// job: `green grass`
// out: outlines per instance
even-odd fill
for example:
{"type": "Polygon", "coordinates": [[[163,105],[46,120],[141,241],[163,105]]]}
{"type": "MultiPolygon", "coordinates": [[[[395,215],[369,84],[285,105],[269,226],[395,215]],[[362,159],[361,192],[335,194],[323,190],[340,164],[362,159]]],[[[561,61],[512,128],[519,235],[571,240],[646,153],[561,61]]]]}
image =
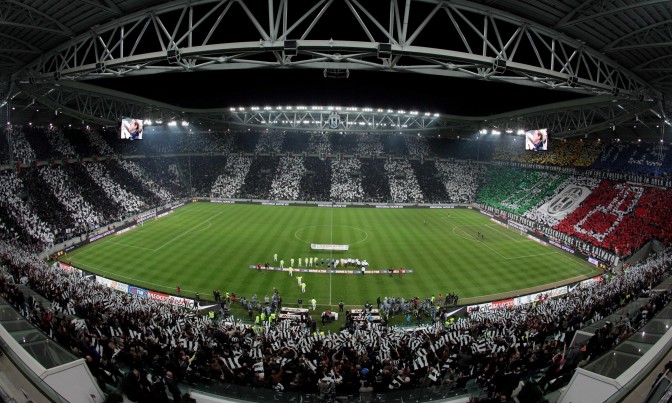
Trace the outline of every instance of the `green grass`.
{"type": "Polygon", "coordinates": [[[286,305],[293,306],[301,294],[295,278],[284,272],[251,270],[247,266],[273,261],[274,252],[285,260],[285,267],[289,267],[289,259],[310,256],[367,259],[370,269],[405,268],[414,271],[403,276],[301,273],[308,287],[303,297],[304,303],[315,296],[319,305],[336,305],[341,298],[348,305],[361,305],[368,300],[374,303],[378,296],[422,297],[457,292],[461,298],[482,297],[544,285],[575,277],[595,274],[594,266],[550,246],[544,247],[472,210],[287,207],[252,205],[225,205],[213,203],[193,203],[178,209],[171,215],[151,221],[119,236],[110,236],[67,255],[75,266],[117,280],[158,291],[173,293],[178,283],[187,297],[199,292],[202,298],[212,298],[213,288],[249,298],[256,293],[260,299],[277,287],[286,305]],[[348,252],[319,252],[310,250],[310,243],[350,244],[348,252]],[[475,239],[478,232],[485,235],[483,242],[475,239]]]}

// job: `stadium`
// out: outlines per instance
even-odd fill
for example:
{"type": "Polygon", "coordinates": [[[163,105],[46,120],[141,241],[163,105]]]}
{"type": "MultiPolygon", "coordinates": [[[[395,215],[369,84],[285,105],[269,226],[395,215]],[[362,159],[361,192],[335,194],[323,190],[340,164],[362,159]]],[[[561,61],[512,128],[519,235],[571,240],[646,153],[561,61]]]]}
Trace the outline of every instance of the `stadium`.
{"type": "Polygon", "coordinates": [[[351,402],[434,401],[463,402],[669,402],[672,362],[672,280],[672,168],[670,106],[670,1],[609,0],[397,1],[322,0],[314,2],[227,0],[152,0],[10,1],[0,1],[0,114],[4,135],[0,141],[0,402],[194,402],[239,401],[351,402]]]}

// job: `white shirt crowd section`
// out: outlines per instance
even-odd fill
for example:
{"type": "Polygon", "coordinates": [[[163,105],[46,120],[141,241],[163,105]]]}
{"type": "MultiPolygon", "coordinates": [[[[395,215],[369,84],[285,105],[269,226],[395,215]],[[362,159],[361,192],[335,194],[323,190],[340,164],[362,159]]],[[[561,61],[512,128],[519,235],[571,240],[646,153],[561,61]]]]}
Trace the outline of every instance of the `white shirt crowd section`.
{"type": "Polygon", "coordinates": [[[595,178],[579,176],[572,176],[555,189],[554,194],[541,201],[536,207],[525,212],[524,217],[531,219],[548,227],[552,227],[558,224],[564,217],[555,217],[539,210],[539,208],[552,199],[557,196],[559,192],[572,185],[586,187],[592,192],[600,183],[602,179],[600,178],[595,178]]]}
{"type": "Polygon", "coordinates": [[[92,130],[87,130],[86,132],[89,142],[97,152],[101,155],[111,155],[116,154],[112,148],[96,131],[92,130]]]}
{"type": "Polygon", "coordinates": [[[218,176],[211,189],[211,196],[214,197],[230,198],[235,197],[240,190],[245,181],[245,179],[252,163],[252,159],[248,157],[242,157],[229,155],[226,165],[224,173],[218,176]]]}
{"type": "Polygon", "coordinates": [[[54,241],[55,237],[53,230],[34,213],[30,209],[23,200],[19,196],[23,190],[23,184],[14,171],[4,171],[0,176],[0,205],[29,236],[47,245],[52,245],[54,241]]]}
{"type": "Polygon", "coordinates": [[[77,157],[77,154],[74,148],[64,136],[62,132],[56,128],[52,128],[47,131],[47,135],[48,141],[52,149],[59,153],[61,155],[67,157],[77,157]]]}
{"type": "Polygon", "coordinates": [[[158,197],[164,202],[174,200],[174,196],[169,191],[162,187],[152,180],[148,178],[148,175],[145,175],[143,169],[132,161],[120,160],[118,162],[121,167],[128,172],[146,188],[158,197]]]}
{"type": "MultiPolygon", "coordinates": [[[[50,189],[64,208],[70,215],[76,225],[75,232],[87,231],[98,227],[104,224],[104,218],[96,211],[94,207],[83,198],[80,193],[72,188],[73,182],[61,167],[47,168],[49,167],[40,167],[39,174],[43,180],[47,183],[50,189]]],[[[66,232],[70,230],[66,228],[66,232]]]]}
{"type": "Polygon", "coordinates": [[[169,179],[173,182],[179,183],[180,172],[177,164],[173,163],[174,164],[169,164],[167,168],[167,172],[168,172],[170,177],[169,179]]]}
{"type": "Polygon", "coordinates": [[[299,198],[301,180],[306,173],[306,169],[302,157],[284,157],[280,159],[276,175],[271,184],[271,198],[276,199],[291,200],[295,200],[299,198]]]}
{"type": "Polygon", "coordinates": [[[425,137],[421,136],[416,136],[408,135],[404,137],[405,141],[410,157],[415,158],[427,158],[430,154],[430,150],[429,146],[425,137]]]}
{"type": "Polygon", "coordinates": [[[407,159],[402,160],[389,160],[385,162],[385,170],[389,182],[391,198],[392,202],[404,203],[415,202],[423,202],[424,197],[412,168],[407,159]]]}
{"type": "Polygon", "coordinates": [[[103,164],[90,164],[85,165],[86,170],[90,176],[103,190],[108,197],[122,208],[123,212],[130,214],[136,213],[145,209],[148,207],[145,202],[141,200],[138,196],[123,188],[109,176],[103,164]]]}
{"type": "Polygon", "coordinates": [[[232,136],[222,135],[220,132],[218,136],[211,133],[189,133],[188,135],[178,137],[174,143],[170,143],[175,147],[175,152],[229,152],[231,148],[232,136]]]}
{"type": "Polygon", "coordinates": [[[375,156],[383,153],[384,151],[383,145],[381,141],[380,135],[376,134],[357,134],[357,143],[358,147],[357,154],[364,156],[375,156]]]}
{"type": "Polygon", "coordinates": [[[265,132],[267,131],[261,133],[261,134],[255,148],[255,152],[260,153],[274,153],[278,154],[282,153],[282,145],[284,141],[285,135],[283,132],[265,132]]]}
{"type": "Polygon", "coordinates": [[[32,161],[38,159],[35,152],[25,137],[24,133],[17,130],[13,130],[10,136],[12,143],[14,159],[21,161],[27,162],[32,161]]]}
{"type": "Polygon", "coordinates": [[[452,203],[469,203],[475,200],[477,191],[483,181],[484,175],[487,170],[486,166],[482,164],[471,164],[444,162],[437,161],[435,164],[437,170],[441,176],[441,180],[452,203]]]}
{"type": "Polygon", "coordinates": [[[324,133],[312,133],[310,137],[307,150],[311,153],[326,154],[331,154],[331,143],[328,134],[324,133]]]}
{"type": "Polygon", "coordinates": [[[339,161],[332,161],[331,165],[332,169],[330,196],[330,200],[343,202],[350,201],[358,201],[362,199],[364,195],[360,174],[361,168],[361,163],[359,159],[347,159],[339,161]]]}

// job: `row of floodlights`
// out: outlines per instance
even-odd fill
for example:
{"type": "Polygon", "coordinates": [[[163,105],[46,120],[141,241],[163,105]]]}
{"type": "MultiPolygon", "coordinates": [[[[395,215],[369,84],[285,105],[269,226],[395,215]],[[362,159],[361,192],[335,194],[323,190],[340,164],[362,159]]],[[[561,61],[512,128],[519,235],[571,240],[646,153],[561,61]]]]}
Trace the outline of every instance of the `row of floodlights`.
{"type": "MultiPolygon", "coordinates": [[[[314,121],[304,120],[296,120],[290,121],[286,120],[278,121],[279,120],[269,121],[261,120],[260,123],[263,124],[279,124],[277,123],[284,124],[316,124],[319,122],[312,120],[314,121]]],[[[390,122],[389,127],[400,127],[404,128],[408,127],[407,123],[398,125],[390,122]]],[[[372,122],[367,122],[361,121],[356,123],[357,125],[362,126],[368,125],[369,126],[374,126],[372,122]]],[[[377,123],[375,126],[377,127],[386,127],[389,125],[386,123],[377,123]]]]}
{"type": "MultiPolygon", "coordinates": [[[[143,122],[144,125],[151,125],[155,124],[157,125],[161,125],[163,124],[163,120],[159,119],[153,121],[150,119],[144,119],[143,122]]],[[[168,122],[167,121],[167,125],[173,127],[178,126],[178,122],[179,121],[172,120],[168,122]]],[[[189,122],[187,121],[181,121],[179,124],[184,127],[189,126],[189,122]]]]}
{"type": "MultiPolygon", "coordinates": [[[[479,129],[479,134],[484,135],[488,134],[495,135],[500,135],[501,131],[497,129],[493,129],[489,131],[486,129],[481,129],[480,131],[479,129]]],[[[525,135],[525,131],[521,129],[519,129],[515,131],[515,134],[520,135],[525,135]]],[[[513,134],[514,130],[512,129],[506,129],[505,132],[507,134],[513,134]]]]}
{"type": "MultiPolygon", "coordinates": [[[[375,112],[372,108],[342,107],[338,106],[330,106],[326,107],[322,106],[311,106],[310,108],[305,106],[299,106],[295,107],[291,106],[278,106],[276,107],[266,106],[262,108],[255,106],[253,106],[248,109],[252,111],[264,110],[268,111],[273,110],[285,110],[289,111],[298,110],[296,111],[305,110],[322,110],[337,111],[368,112],[375,112]]],[[[415,115],[421,115],[419,111],[413,111],[407,112],[403,110],[396,110],[379,108],[374,110],[379,113],[391,113],[415,115]]],[[[240,112],[248,110],[244,107],[231,107],[230,112],[240,112]]],[[[422,115],[427,116],[440,117],[439,113],[424,112],[422,115]]]]}

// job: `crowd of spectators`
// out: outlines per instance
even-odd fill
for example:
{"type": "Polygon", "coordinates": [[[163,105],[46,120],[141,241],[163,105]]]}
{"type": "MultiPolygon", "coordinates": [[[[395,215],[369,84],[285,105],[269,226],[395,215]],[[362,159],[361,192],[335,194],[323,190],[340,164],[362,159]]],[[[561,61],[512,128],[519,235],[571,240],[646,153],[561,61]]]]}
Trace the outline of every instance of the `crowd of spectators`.
{"type": "Polygon", "coordinates": [[[361,180],[364,193],[365,201],[370,202],[385,202],[391,200],[390,193],[390,186],[387,178],[384,161],[384,159],[364,158],[360,160],[361,162],[361,180]]]}
{"type": "Polygon", "coordinates": [[[39,174],[50,190],[74,222],[73,234],[66,228],[66,234],[73,235],[80,233],[89,231],[104,225],[104,217],[97,212],[94,206],[85,200],[77,189],[73,188],[73,182],[62,168],[57,166],[52,168],[47,166],[39,168],[39,174]]]}
{"type": "Polygon", "coordinates": [[[418,182],[418,184],[424,196],[424,201],[427,203],[444,203],[449,202],[449,197],[438,173],[434,162],[429,160],[425,161],[419,160],[409,160],[418,182]]]}
{"type": "Polygon", "coordinates": [[[56,152],[60,156],[72,158],[76,158],[78,157],[77,153],[74,148],[65,137],[62,130],[53,127],[46,131],[47,138],[50,146],[50,149],[56,152]]]}
{"type": "Polygon", "coordinates": [[[574,175],[569,177],[555,189],[554,193],[539,201],[536,207],[525,212],[523,216],[545,226],[552,227],[556,225],[570,213],[572,208],[578,207],[580,201],[596,188],[599,184],[600,180],[590,177],[574,175]],[[563,206],[556,212],[552,207],[550,212],[547,208],[540,208],[552,200],[562,192],[567,198],[565,202],[570,201],[574,203],[573,205],[563,206]]]}
{"type": "MultiPolygon", "coordinates": [[[[170,371],[176,381],[199,382],[224,382],[245,386],[319,394],[324,391],[320,383],[328,382],[336,394],[358,394],[362,384],[368,384],[376,393],[416,387],[434,389],[464,389],[469,381],[487,389],[487,398],[509,399],[521,379],[533,376],[546,391],[559,386],[558,378],[567,378],[575,368],[625,340],[668,302],[670,293],[653,294],[648,291],[670,272],[672,251],[668,250],[630,267],[620,276],[608,276],[554,299],[543,296],[527,304],[496,310],[479,309],[470,311],[468,316],[452,319],[445,308],[435,310],[434,324],[407,330],[354,320],[340,331],[326,334],[316,331],[313,326],[285,321],[267,321],[257,325],[213,319],[183,305],[170,305],[117,292],[75,272],[67,272],[56,266],[48,266],[36,256],[6,242],[0,242],[0,249],[6,274],[0,277],[0,293],[47,334],[86,360],[91,372],[103,386],[125,376],[124,390],[131,401],[139,400],[138,389],[128,378],[135,377],[141,394],[151,392],[156,382],[170,371]],[[625,318],[606,333],[599,331],[584,349],[570,343],[576,330],[597,321],[640,296],[653,298],[637,317],[625,318]],[[19,279],[53,302],[49,307],[24,298],[11,279],[19,279]]],[[[394,300],[382,300],[383,307],[396,304],[394,300]]]]}
{"type": "Polygon", "coordinates": [[[416,176],[409,161],[405,159],[400,160],[396,159],[390,159],[385,162],[385,169],[389,183],[391,200],[392,202],[407,203],[420,203],[424,202],[424,196],[421,190],[416,176]]]}
{"type": "Polygon", "coordinates": [[[383,144],[381,141],[380,135],[376,134],[371,134],[367,133],[365,134],[361,133],[357,135],[357,148],[355,153],[360,156],[366,156],[373,157],[381,155],[383,152],[383,144]]]}
{"type": "Polygon", "coordinates": [[[515,137],[513,142],[509,138],[496,142],[485,142],[490,146],[494,146],[492,159],[500,161],[512,161],[533,164],[537,164],[561,166],[567,166],[585,168],[590,166],[595,162],[603,148],[602,142],[598,141],[583,141],[583,139],[567,141],[568,140],[550,140],[547,151],[531,152],[524,147],[524,142],[521,137],[520,141],[515,137]]]}
{"type": "Polygon", "coordinates": [[[436,161],[434,164],[439,175],[442,184],[448,197],[446,202],[455,203],[470,203],[476,200],[476,195],[478,190],[483,182],[487,168],[481,164],[436,161]]]}
{"type": "Polygon", "coordinates": [[[23,190],[23,183],[14,171],[4,171],[0,173],[0,200],[0,205],[5,211],[20,228],[15,234],[19,234],[22,231],[29,235],[33,241],[43,248],[54,244],[55,235],[52,229],[36,214],[31,209],[20,196],[23,190]]]}
{"type": "Polygon", "coordinates": [[[219,175],[213,184],[209,194],[213,197],[223,197],[228,198],[235,197],[239,194],[240,190],[245,182],[245,178],[252,164],[252,159],[248,157],[239,157],[229,156],[226,161],[226,167],[223,174],[219,175]]]}
{"type": "Polygon", "coordinates": [[[54,243],[59,243],[72,238],[81,232],[68,212],[49,186],[42,178],[39,172],[40,168],[37,168],[24,171],[18,178],[24,184],[19,195],[31,211],[50,228],[54,235],[54,243]]]}
{"type": "Polygon", "coordinates": [[[618,256],[629,256],[651,238],[655,238],[667,244],[672,238],[672,226],[671,221],[672,195],[668,189],[649,188],[625,183],[614,183],[604,179],[601,184],[592,192],[588,198],[565,219],[558,223],[554,228],[567,234],[603,248],[614,251],[618,256]]]}
{"type": "MultiPolygon", "coordinates": [[[[72,187],[94,209],[107,218],[119,218],[140,205],[133,197],[121,204],[119,194],[111,203],[99,199],[116,186],[137,197],[145,207],[188,194],[221,197],[270,198],[335,201],[468,203],[475,201],[534,222],[536,227],[548,232],[551,228],[570,237],[569,242],[592,250],[581,242],[626,256],[651,239],[667,240],[670,232],[662,218],[655,220],[650,217],[667,217],[666,193],[646,188],[635,211],[613,213],[611,206],[584,201],[583,210],[575,212],[576,222],[560,224],[568,218],[541,211],[541,206],[568,186],[582,186],[592,191],[601,177],[665,186],[672,180],[666,174],[664,164],[669,158],[666,146],[615,143],[605,144],[584,140],[553,141],[549,152],[527,153],[508,137],[499,141],[441,139],[415,135],[258,132],[213,133],[186,129],[178,135],[149,136],[141,142],[120,141],[113,130],[72,132],[53,128],[15,127],[9,136],[14,157],[23,161],[22,169],[31,169],[38,154],[33,146],[48,147],[50,163],[64,163],[63,172],[73,171],[67,178],[87,182],[74,173],[72,158],[85,157],[80,151],[92,150],[108,162],[103,168],[84,165],[98,184],[72,187]],[[156,164],[152,157],[110,162],[108,156],[115,153],[111,145],[123,148],[125,143],[135,143],[132,151],[147,155],[153,152],[197,153],[201,155],[170,157],[168,164],[156,164]],[[491,154],[496,161],[488,168],[483,164],[459,160],[431,160],[431,155],[449,156],[457,149],[465,151],[459,157],[482,159],[491,154]],[[310,156],[295,159],[288,165],[278,157],[290,150],[319,155],[320,159],[310,156]],[[245,158],[242,153],[255,151],[264,155],[245,158]],[[603,170],[631,169],[636,172],[616,172],[603,170]],[[105,203],[118,206],[111,210],[104,208],[105,203]],[[277,157],[268,159],[267,153],[275,153],[277,157]],[[576,169],[587,166],[594,168],[584,171],[576,169]],[[411,158],[391,158],[392,154],[411,158]],[[644,221],[646,225],[637,225],[637,220],[644,221]],[[110,180],[101,182],[101,175],[110,180]]],[[[34,204],[34,214],[46,222],[57,239],[81,228],[81,224],[54,226],[52,218],[38,207],[48,201],[34,204]]],[[[42,189],[30,186],[27,192],[38,198],[42,189]]],[[[10,218],[5,224],[18,226],[10,218]]]]}
{"type": "Polygon", "coordinates": [[[181,171],[179,161],[182,157],[155,157],[153,158],[143,158],[135,160],[134,163],[140,166],[148,178],[154,182],[160,187],[165,189],[177,198],[181,198],[188,195],[188,190],[185,184],[189,182],[181,171]]]}
{"type": "Polygon", "coordinates": [[[84,165],[88,174],[93,180],[102,190],[106,196],[119,206],[125,215],[129,216],[140,212],[149,207],[144,201],[130,190],[123,187],[117,182],[112,179],[105,164],[95,163],[89,163],[84,165]]]}
{"type": "Polygon", "coordinates": [[[327,201],[330,199],[330,191],[331,187],[330,182],[332,175],[330,161],[315,157],[306,157],[303,163],[305,167],[306,171],[304,175],[301,179],[300,190],[300,200],[327,201]]]}
{"type": "Polygon", "coordinates": [[[364,195],[362,186],[361,163],[360,159],[346,159],[342,160],[336,160],[331,162],[331,173],[330,201],[349,202],[361,201],[364,195]]]}
{"type": "MultiPolygon", "coordinates": [[[[211,195],[213,185],[219,176],[226,173],[227,165],[229,158],[222,156],[187,156],[189,157],[177,159],[180,171],[185,173],[187,177],[185,182],[185,187],[190,190],[190,196],[196,196],[207,197],[211,195]]],[[[235,159],[235,156],[230,157],[235,159]]]]}
{"type": "Polygon", "coordinates": [[[408,155],[412,158],[417,158],[422,159],[426,158],[430,156],[430,148],[428,143],[426,137],[420,135],[414,136],[410,135],[406,135],[404,138],[406,143],[406,147],[408,151],[408,155]]]}
{"type": "Polygon", "coordinates": [[[266,199],[270,197],[271,185],[273,179],[276,175],[280,157],[276,156],[262,156],[253,159],[244,182],[242,185],[240,193],[243,198],[260,199],[266,199]]]}
{"type": "Polygon", "coordinates": [[[285,136],[285,132],[273,132],[265,131],[260,134],[259,139],[256,145],[255,149],[255,153],[278,154],[282,153],[283,149],[282,148],[285,136]]]}
{"type": "Polygon", "coordinates": [[[159,185],[145,173],[141,167],[132,161],[126,160],[117,161],[118,165],[132,176],[136,180],[141,183],[141,187],[146,189],[155,195],[162,204],[173,200],[176,198],[169,191],[159,185]]]}
{"type": "Polygon", "coordinates": [[[322,155],[327,155],[331,153],[331,144],[330,139],[328,133],[311,133],[308,142],[308,147],[307,151],[311,153],[316,153],[322,155]]]}
{"type": "Polygon", "coordinates": [[[302,157],[284,157],[280,159],[276,173],[276,175],[271,184],[270,195],[272,199],[295,200],[299,198],[300,192],[301,178],[305,175],[306,171],[302,157]]]}
{"type": "Polygon", "coordinates": [[[618,141],[606,145],[592,167],[593,169],[632,174],[639,174],[659,176],[662,175],[668,175],[672,173],[672,153],[669,152],[669,147],[662,144],[625,143],[618,141]]]}
{"type": "Polygon", "coordinates": [[[329,133],[329,141],[331,145],[331,152],[335,153],[344,154],[357,154],[359,150],[358,149],[358,135],[351,133],[329,133]]]}
{"type": "Polygon", "coordinates": [[[111,155],[116,154],[113,149],[103,138],[98,132],[92,129],[90,129],[85,131],[85,132],[90,144],[92,145],[95,151],[99,155],[111,155]]]}
{"type": "Polygon", "coordinates": [[[24,133],[18,128],[12,128],[9,135],[11,140],[11,149],[14,159],[26,163],[36,160],[37,156],[35,152],[26,138],[24,133]]]}
{"type": "Polygon", "coordinates": [[[514,169],[505,167],[493,167],[487,171],[484,182],[479,191],[477,198],[479,202],[512,212],[518,215],[522,215],[531,208],[538,205],[540,201],[553,194],[556,189],[568,176],[544,171],[514,169]]]}

